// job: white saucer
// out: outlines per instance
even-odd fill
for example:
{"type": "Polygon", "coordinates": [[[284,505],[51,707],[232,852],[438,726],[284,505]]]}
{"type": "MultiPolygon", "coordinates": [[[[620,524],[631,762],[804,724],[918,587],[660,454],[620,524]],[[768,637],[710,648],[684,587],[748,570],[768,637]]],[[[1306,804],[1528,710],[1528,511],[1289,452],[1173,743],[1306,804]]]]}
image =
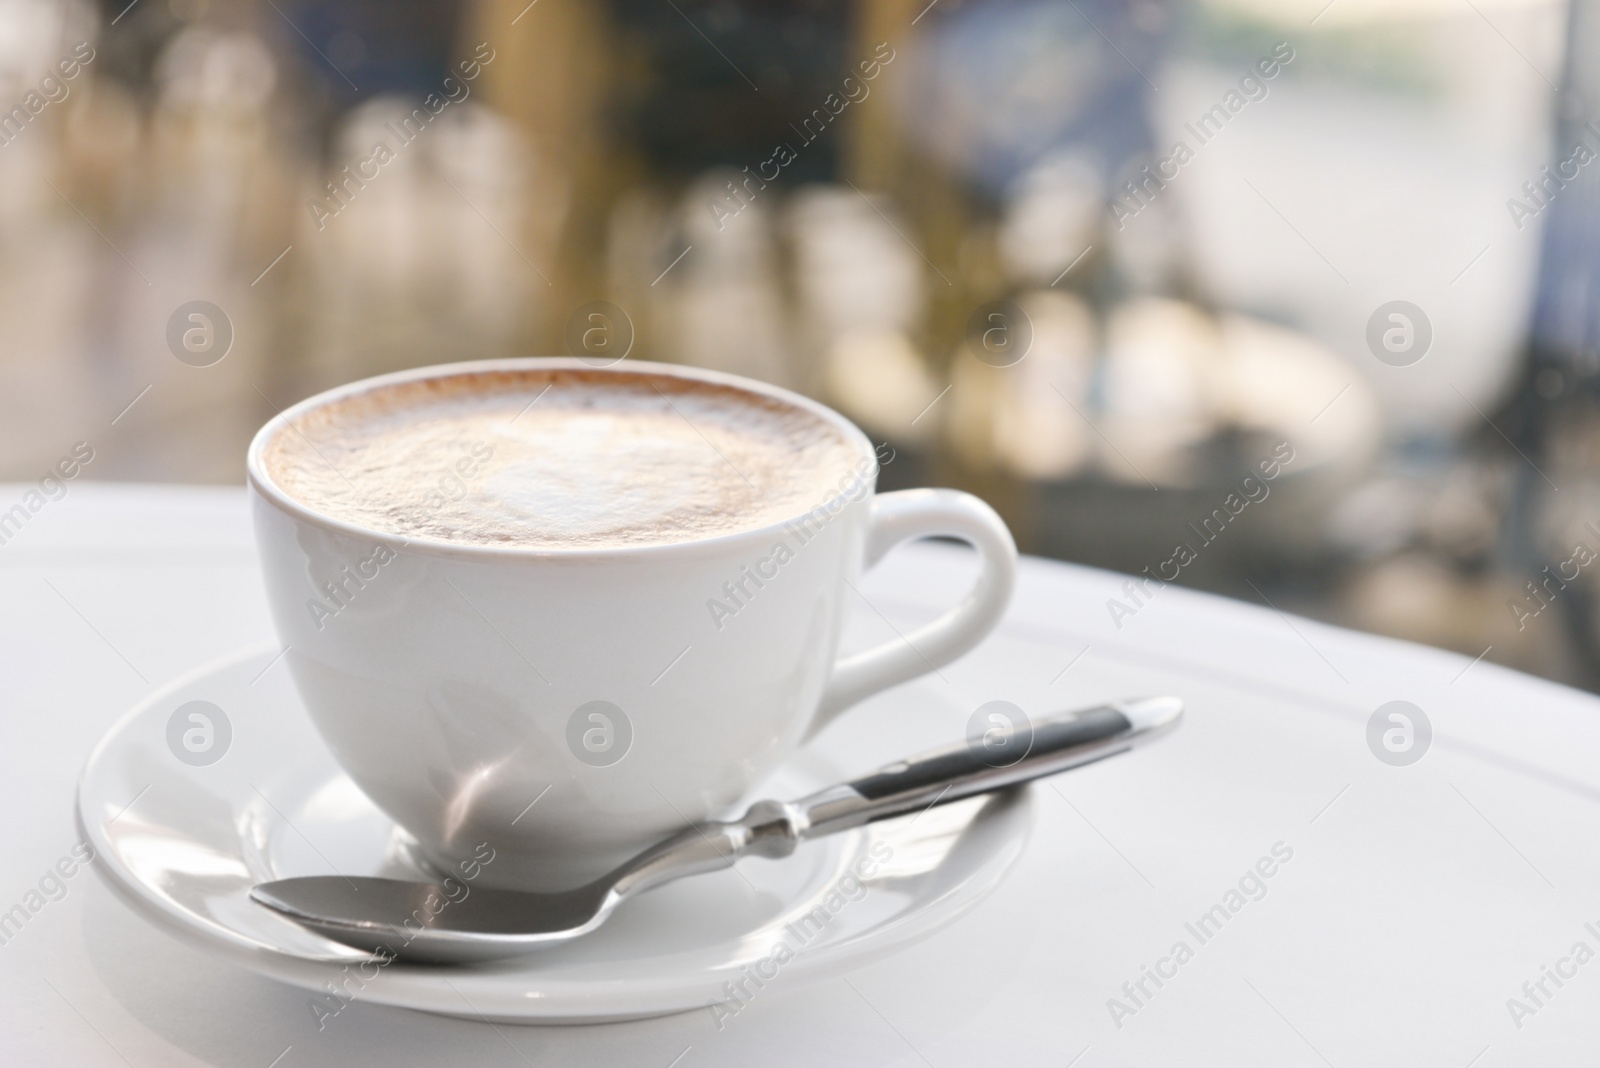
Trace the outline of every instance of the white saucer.
{"type": "MultiPolygon", "coordinates": [[[[136,706],[116,723],[91,754],[78,789],[78,819],[100,859],[95,867],[134,908],[183,940],[276,979],[316,991],[341,988],[343,998],[500,1022],[597,1022],[639,1018],[723,1004],[720,1012],[732,1012],[770,986],[791,987],[883,956],[952,922],[1001,882],[1025,845],[1034,810],[1029,792],[972,799],[806,844],[786,860],[747,859],[733,869],[671,884],[625,904],[601,930],[574,943],[514,961],[460,968],[365,964],[365,954],[325,940],[248,899],[249,888],[261,881],[313,873],[416,875],[393,825],[338,768],[315,732],[274,649],[249,651],[181,679],[136,706]],[[215,724],[210,746],[225,753],[210,765],[193,766],[178,758],[187,712],[169,746],[173,713],[192,700],[223,709],[228,731],[215,724]],[[861,858],[871,856],[876,870],[857,885],[843,878],[861,858]],[[827,922],[798,923],[820,907],[827,922]]],[[[798,755],[759,788],[759,796],[795,797],[869,769],[854,761],[834,762],[824,746],[798,755]]],[[[342,1002],[328,994],[325,1011],[334,1012],[342,1002]]]]}

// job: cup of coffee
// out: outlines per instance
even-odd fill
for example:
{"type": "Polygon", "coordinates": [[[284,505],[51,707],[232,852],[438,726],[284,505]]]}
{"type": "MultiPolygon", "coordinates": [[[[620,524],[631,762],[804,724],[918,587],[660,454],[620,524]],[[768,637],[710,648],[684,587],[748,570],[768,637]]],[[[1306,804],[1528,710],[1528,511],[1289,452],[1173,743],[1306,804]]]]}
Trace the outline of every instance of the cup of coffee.
{"type": "Polygon", "coordinates": [[[874,494],[878,456],[861,430],[828,408],[780,388],[727,375],[635,361],[602,370],[577,360],[527,359],[454,364],[385,375],[313,396],[266,423],[249,446],[248,479],[267,592],[288,667],[319,732],[355,783],[406,832],[419,859],[449,869],[489,841],[498,857],[484,877],[502,885],[559,891],[594,878],[653,842],[726,808],[831,718],[868,695],[935,669],[974,647],[997,623],[1014,587],[1016,548],[1000,517],[974,496],[937,488],[874,494]],[[901,542],[941,535],[976,547],[982,566],[973,590],[942,615],[875,648],[841,657],[838,638],[861,573],[901,542]]]}

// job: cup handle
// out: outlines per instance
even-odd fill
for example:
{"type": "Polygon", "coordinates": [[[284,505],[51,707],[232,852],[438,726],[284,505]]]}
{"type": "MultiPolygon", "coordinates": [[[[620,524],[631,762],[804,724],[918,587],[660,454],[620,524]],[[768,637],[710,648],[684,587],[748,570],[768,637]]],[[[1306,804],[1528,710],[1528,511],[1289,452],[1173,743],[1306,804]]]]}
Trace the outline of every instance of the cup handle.
{"type": "Polygon", "coordinates": [[[840,713],[871,694],[938,668],[971,650],[997,624],[1011,597],[1017,570],[1017,549],[1008,528],[990,506],[973,495],[949,489],[915,489],[882,494],[873,498],[863,568],[875,566],[893,547],[910,540],[933,537],[952,537],[972,545],[980,554],[981,570],[975,585],[955,607],[906,635],[837,661],[808,735],[813,735],[840,713]]]}

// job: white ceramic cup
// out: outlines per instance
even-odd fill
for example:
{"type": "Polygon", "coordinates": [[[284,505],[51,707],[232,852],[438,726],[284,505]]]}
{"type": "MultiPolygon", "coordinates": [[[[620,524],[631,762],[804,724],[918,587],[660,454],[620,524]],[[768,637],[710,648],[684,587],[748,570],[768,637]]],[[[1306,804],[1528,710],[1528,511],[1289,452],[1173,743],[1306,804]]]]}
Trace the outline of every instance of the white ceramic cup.
{"type": "Polygon", "coordinates": [[[542,367],[592,368],[577,360],[493,360],[417,369],[354,383],[305,400],[264,425],[250,446],[247,465],[254,520],[270,604],[293,678],[323,738],[355,783],[415,840],[407,844],[424,860],[449,869],[489,841],[497,854],[482,876],[491,884],[553,890],[587,882],[651,843],[726,808],[826,722],[864,697],[944,665],[972,648],[994,627],[1010,598],[1016,570],[1016,545],[996,512],[976,497],[949,489],[920,489],[873,495],[878,462],[870,441],[844,417],[808,399],[763,383],[711,372],[630,361],[607,372],[665,374],[744,390],[816,413],[860,446],[857,469],[839,472],[838,493],[783,523],[687,542],[593,549],[554,549],[412,540],[343,522],[296,501],[275,484],[263,463],[264,448],[279,433],[296,434],[307,412],[350,395],[427,378],[542,367]],[[839,633],[862,571],[905,540],[950,536],[977,548],[982,570],[970,593],[943,615],[875,648],[839,658],[839,633]]]}

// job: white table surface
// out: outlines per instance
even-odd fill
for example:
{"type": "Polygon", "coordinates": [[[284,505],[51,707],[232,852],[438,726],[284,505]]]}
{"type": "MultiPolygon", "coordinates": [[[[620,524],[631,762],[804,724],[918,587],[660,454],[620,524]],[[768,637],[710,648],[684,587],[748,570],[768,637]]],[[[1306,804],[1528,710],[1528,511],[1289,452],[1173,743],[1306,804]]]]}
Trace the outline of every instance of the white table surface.
{"type": "MultiPolygon", "coordinates": [[[[1103,572],[1029,559],[1007,624],[1010,660],[978,652],[945,671],[949,680],[877,699],[831,729],[860,751],[862,768],[959,731],[972,707],[1003,698],[1040,713],[1133,693],[1172,690],[1190,701],[1189,723],[1161,746],[1041,786],[1033,840],[1009,880],[977,909],[922,945],[819,985],[769,990],[719,1032],[709,1012],[594,1028],[497,1027],[355,1003],[320,1033],[304,993],[189,950],[137,917],[87,871],[0,948],[0,1064],[270,1066],[347,1064],[914,1065],[1436,1065],[1589,1064],[1600,1047],[1600,961],[1587,964],[1517,1029],[1505,1004],[1581,938],[1600,951],[1600,871],[1593,832],[1600,827],[1600,700],[1585,694],[1452,654],[1358,634],[1171,587],[1116,629],[1105,607],[1124,579],[1103,572]],[[1294,861],[1134,1017],[1117,1029],[1106,1005],[1278,840],[1293,845],[1294,861]],[[1382,702],[1412,700],[1430,714],[1437,736],[1428,757],[1407,769],[1384,766],[1365,747],[1365,721],[1382,702]]],[[[241,490],[75,483],[0,550],[0,811],[10,826],[0,858],[0,911],[19,901],[74,843],[74,783],[87,752],[109,725],[156,684],[272,635],[241,490]]],[[[867,579],[862,593],[892,619],[910,621],[954,597],[971,571],[961,552],[930,546],[902,549],[867,579]]],[[[850,640],[871,641],[885,625],[863,607],[850,640]]],[[[0,511],[20,500],[27,487],[0,485],[0,511]]]]}

